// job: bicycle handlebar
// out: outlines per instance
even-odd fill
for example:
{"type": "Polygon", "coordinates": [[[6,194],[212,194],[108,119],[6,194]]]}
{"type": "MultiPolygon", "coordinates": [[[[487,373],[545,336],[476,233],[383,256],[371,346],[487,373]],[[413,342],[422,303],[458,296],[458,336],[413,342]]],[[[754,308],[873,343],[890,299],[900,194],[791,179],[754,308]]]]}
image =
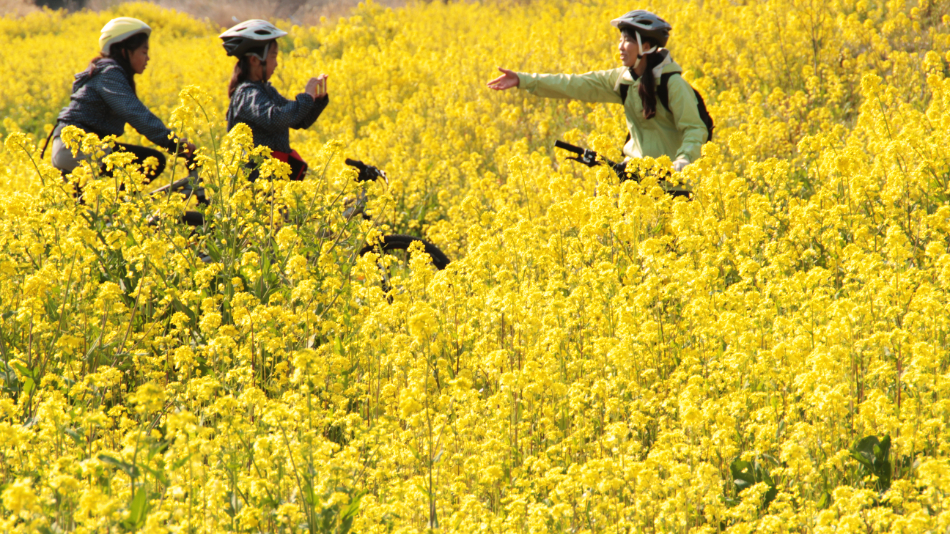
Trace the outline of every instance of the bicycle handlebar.
{"type": "Polygon", "coordinates": [[[585,149],[576,146],[565,142],[560,140],[555,140],[555,147],[572,152],[578,155],[583,155],[585,149]]]}
{"type": "Polygon", "coordinates": [[[607,165],[614,169],[621,178],[622,167],[612,161],[590,149],[585,149],[565,142],[560,140],[555,140],[555,147],[574,153],[578,157],[568,158],[572,160],[577,161],[589,167],[594,167],[603,164],[607,165]]]}
{"type": "MultiPolygon", "coordinates": [[[[628,173],[626,167],[627,161],[616,163],[601,155],[589,149],[585,149],[559,140],[555,141],[555,147],[574,153],[578,156],[566,158],[572,160],[577,161],[589,167],[605,164],[609,166],[615,173],[621,181],[629,180],[640,181],[639,173],[635,171],[628,173]]],[[[691,199],[690,189],[677,186],[673,186],[666,181],[665,177],[661,177],[660,183],[667,185],[663,187],[667,193],[673,196],[684,196],[691,199]]]]}
{"type": "Polygon", "coordinates": [[[382,176],[385,180],[386,178],[385,173],[377,167],[363,163],[362,161],[345,158],[345,164],[355,168],[360,172],[357,178],[357,182],[371,181],[375,181],[382,176]]]}

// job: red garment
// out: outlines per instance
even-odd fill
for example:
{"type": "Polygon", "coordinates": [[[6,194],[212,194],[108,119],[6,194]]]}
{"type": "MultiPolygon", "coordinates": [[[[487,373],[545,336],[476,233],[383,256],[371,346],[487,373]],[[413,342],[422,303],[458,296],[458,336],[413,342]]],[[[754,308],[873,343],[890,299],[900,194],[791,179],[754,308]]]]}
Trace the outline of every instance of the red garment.
{"type": "Polygon", "coordinates": [[[276,151],[272,151],[272,157],[289,164],[291,168],[291,172],[289,176],[289,180],[302,181],[308,169],[308,165],[300,156],[295,149],[288,153],[276,151]]]}

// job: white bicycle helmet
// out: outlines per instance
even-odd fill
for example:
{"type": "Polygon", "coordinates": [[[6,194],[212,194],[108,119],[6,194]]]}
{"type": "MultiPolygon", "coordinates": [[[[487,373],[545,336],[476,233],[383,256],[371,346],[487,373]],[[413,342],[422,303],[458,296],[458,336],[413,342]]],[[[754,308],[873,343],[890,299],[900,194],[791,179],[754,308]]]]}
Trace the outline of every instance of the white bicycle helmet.
{"type": "Polygon", "coordinates": [[[150,27],[142,21],[131,17],[120,17],[111,20],[102,28],[99,40],[100,49],[103,55],[109,57],[111,52],[111,46],[137,34],[142,33],[150,35],[151,31],[150,27]]]}
{"type": "Polygon", "coordinates": [[[223,45],[229,56],[242,57],[246,55],[252,55],[262,61],[266,61],[271,42],[278,38],[287,35],[287,32],[281,30],[265,20],[253,19],[241,23],[227,30],[219,36],[223,41],[223,45]],[[259,53],[251,51],[263,47],[263,52],[259,53]]]}

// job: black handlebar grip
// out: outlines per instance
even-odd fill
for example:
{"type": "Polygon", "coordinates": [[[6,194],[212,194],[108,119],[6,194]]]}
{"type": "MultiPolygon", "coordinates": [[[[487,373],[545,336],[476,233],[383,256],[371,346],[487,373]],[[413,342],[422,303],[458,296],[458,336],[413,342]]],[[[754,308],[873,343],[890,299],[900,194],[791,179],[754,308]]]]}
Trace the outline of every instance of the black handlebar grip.
{"type": "Polygon", "coordinates": [[[345,162],[346,166],[347,165],[355,168],[362,172],[366,169],[367,165],[360,161],[351,159],[346,157],[345,162]]]}
{"type": "Polygon", "coordinates": [[[563,149],[569,151],[578,155],[584,155],[584,149],[557,139],[555,143],[555,147],[563,149]]]}
{"type": "Polygon", "coordinates": [[[349,166],[356,168],[359,172],[357,179],[358,182],[375,181],[381,176],[383,176],[382,172],[376,166],[368,165],[360,161],[347,158],[344,162],[349,166]]]}

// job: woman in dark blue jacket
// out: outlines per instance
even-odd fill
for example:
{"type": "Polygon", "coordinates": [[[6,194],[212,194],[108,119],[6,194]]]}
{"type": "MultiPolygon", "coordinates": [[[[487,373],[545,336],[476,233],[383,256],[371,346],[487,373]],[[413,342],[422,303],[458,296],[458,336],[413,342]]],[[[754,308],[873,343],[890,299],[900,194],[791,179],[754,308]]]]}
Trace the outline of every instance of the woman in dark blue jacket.
{"type": "Polygon", "coordinates": [[[270,147],[273,156],[291,165],[291,179],[301,180],[308,167],[289,143],[289,129],[305,129],[313,124],[328,104],[325,74],[309,80],[304,91],[291,100],[284,98],[268,81],[277,67],[277,38],[284,36],[285,32],[262,20],[249,20],[235,26],[221,35],[227,54],[238,58],[229,87],[230,104],[227,114],[229,132],[237,123],[245,123],[250,127],[255,145],[270,147]]]}
{"type": "MultiPolygon", "coordinates": [[[[134,75],[143,73],[149,60],[149,37],[152,29],[142,21],[127,16],[111,20],[103,29],[100,36],[101,55],[91,62],[88,68],[75,76],[70,104],[60,112],[57,125],[52,134],[52,164],[65,174],[74,170],[87,155],[79,153],[75,155],[62,142],[60,135],[63,128],[72,125],[102,137],[109,135],[122,136],[126,122],[156,145],[172,153],[193,154],[193,144],[178,139],[139,99],[136,93],[134,75]]],[[[113,150],[131,152],[140,163],[153,156],[158,162],[156,167],[143,169],[149,181],[160,175],[165,166],[166,158],[159,150],[117,142],[113,150]]]]}

